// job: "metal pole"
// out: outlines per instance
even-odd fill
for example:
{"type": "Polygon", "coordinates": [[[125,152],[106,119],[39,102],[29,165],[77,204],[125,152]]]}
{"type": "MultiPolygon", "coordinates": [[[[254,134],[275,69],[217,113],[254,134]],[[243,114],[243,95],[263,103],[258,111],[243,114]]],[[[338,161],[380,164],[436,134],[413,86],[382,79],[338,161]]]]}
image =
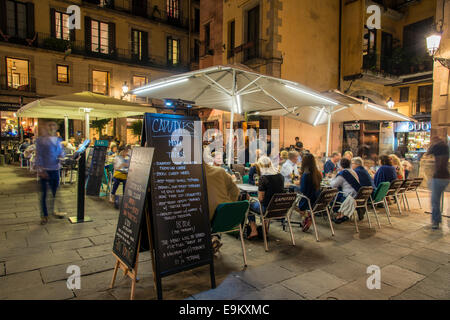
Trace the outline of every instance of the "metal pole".
{"type": "Polygon", "coordinates": [[[89,139],[90,136],[89,131],[90,127],[89,129],[89,123],[90,119],[89,114],[90,110],[85,110],[85,139],[89,139]]]}
{"type": "Polygon", "coordinates": [[[233,127],[234,119],[234,113],[236,105],[235,106],[236,79],[236,72],[237,71],[233,70],[233,83],[232,87],[231,104],[230,130],[229,134],[227,156],[227,163],[229,167],[231,165],[234,146],[233,145],[233,131],[234,125],[233,127]]]}
{"type": "Polygon", "coordinates": [[[69,125],[68,116],[64,116],[64,120],[65,134],[65,141],[68,142],[69,140],[69,125]]]}
{"type": "Polygon", "coordinates": [[[330,156],[329,155],[329,148],[330,140],[331,122],[331,112],[329,109],[328,114],[328,120],[327,129],[326,146],[326,157],[330,156]]]}

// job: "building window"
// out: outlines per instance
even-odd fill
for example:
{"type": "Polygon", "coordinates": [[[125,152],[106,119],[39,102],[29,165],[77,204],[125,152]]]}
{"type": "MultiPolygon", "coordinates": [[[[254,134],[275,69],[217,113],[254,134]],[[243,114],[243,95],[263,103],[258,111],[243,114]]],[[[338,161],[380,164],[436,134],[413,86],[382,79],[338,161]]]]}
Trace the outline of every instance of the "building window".
{"type": "Polygon", "coordinates": [[[194,10],[194,32],[199,33],[200,31],[200,9],[196,8],[194,10]]]}
{"type": "Polygon", "coordinates": [[[6,9],[7,17],[6,21],[7,33],[9,36],[24,39],[27,37],[27,4],[14,1],[6,1],[6,9]]]}
{"type": "Polygon", "coordinates": [[[133,76],[132,83],[133,89],[135,89],[144,86],[146,83],[147,85],[147,77],[143,76],[133,76]]]}
{"type": "Polygon", "coordinates": [[[261,7],[257,6],[247,12],[246,42],[246,46],[244,60],[247,61],[258,57],[259,53],[260,25],[260,8],[261,7]]]}
{"type": "Polygon", "coordinates": [[[109,93],[109,72],[101,71],[94,70],[92,73],[92,92],[101,94],[106,95],[110,94],[109,93]]]}
{"type": "Polygon", "coordinates": [[[148,55],[148,42],[147,37],[148,39],[148,33],[133,29],[132,32],[132,53],[133,59],[141,61],[146,59],[148,55]]]}
{"type": "Polygon", "coordinates": [[[180,13],[179,4],[179,0],[167,0],[167,17],[171,19],[180,19],[180,13]]]}
{"type": "Polygon", "coordinates": [[[234,56],[235,42],[235,22],[234,20],[228,23],[228,57],[232,57],[234,56]]]}
{"type": "Polygon", "coordinates": [[[432,85],[428,85],[426,86],[420,86],[418,89],[418,96],[417,100],[416,113],[431,113],[432,105],[432,101],[433,87],[432,85]]]}
{"type": "Polygon", "coordinates": [[[369,69],[376,66],[377,64],[376,51],[377,39],[376,34],[377,36],[377,30],[375,29],[368,29],[365,25],[363,40],[363,68],[365,69],[369,69]]]}
{"type": "Polygon", "coordinates": [[[54,21],[55,25],[55,36],[57,39],[70,40],[69,18],[69,15],[65,13],[55,11],[54,21]]]}
{"type": "Polygon", "coordinates": [[[209,23],[204,26],[204,38],[206,54],[208,54],[210,50],[211,44],[211,40],[210,23],[209,23]]]}
{"type": "Polygon", "coordinates": [[[91,23],[91,48],[92,52],[102,53],[109,54],[109,24],[100,21],[92,20],[91,23]]]}
{"type": "Polygon", "coordinates": [[[29,61],[21,59],[10,58],[6,57],[7,73],[7,78],[8,88],[16,89],[21,90],[27,90],[29,83],[29,61]]]}
{"type": "Polygon", "coordinates": [[[200,52],[200,41],[197,39],[195,39],[194,42],[194,62],[199,62],[200,52]]]}
{"type": "Polygon", "coordinates": [[[57,65],[57,82],[60,83],[69,83],[69,66],[65,65],[57,65]]]}
{"type": "Polygon", "coordinates": [[[402,87],[404,88],[400,88],[400,97],[399,102],[408,102],[409,100],[409,87],[402,87]]]}
{"type": "Polygon", "coordinates": [[[168,37],[167,40],[167,52],[168,64],[173,66],[178,64],[179,62],[179,58],[180,54],[179,49],[180,51],[180,40],[176,39],[171,38],[173,37],[168,37]]]}

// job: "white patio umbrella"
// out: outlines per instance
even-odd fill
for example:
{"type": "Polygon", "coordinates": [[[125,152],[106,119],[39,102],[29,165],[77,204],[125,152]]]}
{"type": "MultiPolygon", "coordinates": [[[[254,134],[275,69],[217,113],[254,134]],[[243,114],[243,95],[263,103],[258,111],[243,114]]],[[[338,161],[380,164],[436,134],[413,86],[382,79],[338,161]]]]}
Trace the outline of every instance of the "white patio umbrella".
{"type": "MultiPolygon", "coordinates": [[[[65,126],[67,131],[68,127],[68,119],[86,120],[85,133],[87,138],[89,135],[89,121],[91,118],[96,119],[116,118],[129,117],[143,114],[147,112],[155,112],[155,108],[143,106],[139,104],[85,91],[85,92],[56,96],[34,101],[20,108],[17,113],[19,117],[38,118],[42,118],[65,119],[65,126]]],[[[66,139],[68,135],[66,131],[66,139]]]]}
{"type": "Polygon", "coordinates": [[[332,90],[327,92],[322,93],[322,95],[339,103],[339,105],[318,107],[314,106],[301,108],[295,107],[286,110],[280,109],[259,113],[263,115],[270,115],[285,116],[315,126],[323,125],[327,124],[327,132],[326,155],[328,157],[330,139],[331,123],[337,123],[351,121],[376,120],[377,121],[416,121],[394,110],[389,109],[386,107],[346,95],[337,90],[332,90]]]}
{"type": "MultiPolygon", "coordinates": [[[[230,122],[233,123],[235,113],[242,114],[246,112],[281,109],[287,112],[294,107],[314,106],[318,107],[338,105],[336,101],[322,95],[318,92],[294,82],[257,73],[244,66],[232,65],[216,66],[158,80],[132,91],[134,95],[159,99],[179,99],[192,101],[193,105],[232,112],[230,122]]],[[[230,133],[228,144],[232,145],[233,137],[230,133]]],[[[228,154],[228,163],[230,164],[232,158],[228,154]]]]}

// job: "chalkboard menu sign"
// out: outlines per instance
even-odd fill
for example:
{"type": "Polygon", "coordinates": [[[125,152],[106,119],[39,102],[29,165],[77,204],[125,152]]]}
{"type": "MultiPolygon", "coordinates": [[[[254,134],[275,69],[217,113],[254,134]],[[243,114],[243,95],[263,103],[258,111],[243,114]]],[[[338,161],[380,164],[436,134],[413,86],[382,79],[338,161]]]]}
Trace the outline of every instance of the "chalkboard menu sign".
{"type": "Polygon", "coordinates": [[[154,148],[134,147],[132,152],[123,201],[120,212],[114,242],[113,251],[129,268],[133,269],[136,262],[136,256],[138,248],[139,236],[143,222],[143,212],[146,200],[147,191],[151,165],[154,152],[154,148]]]}
{"type": "Polygon", "coordinates": [[[107,147],[103,146],[97,146],[97,144],[88,156],[88,164],[90,159],[90,165],[88,173],[88,179],[86,189],[86,194],[92,196],[98,196],[100,191],[101,186],[104,174],[104,169],[106,157],[107,147]],[[89,159],[90,158],[92,153],[92,157],[93,158],[89,159]]]}
{"type": "Polygon", "coordinates": [[[213,266],[206,186],[204,179],[202,162],[201,145],[202,134],[201,125],[197,118],[176,115],[154,114],[146,114],[144,123],[143,142],[146,146],[155,148],[151,174],[151,224],[155,259],[156,275],[162,277],[207,264],[211,264],[212,283],[213,281],[213,266]],[[190,153],[191,157],[186,156],[190,153]]]}

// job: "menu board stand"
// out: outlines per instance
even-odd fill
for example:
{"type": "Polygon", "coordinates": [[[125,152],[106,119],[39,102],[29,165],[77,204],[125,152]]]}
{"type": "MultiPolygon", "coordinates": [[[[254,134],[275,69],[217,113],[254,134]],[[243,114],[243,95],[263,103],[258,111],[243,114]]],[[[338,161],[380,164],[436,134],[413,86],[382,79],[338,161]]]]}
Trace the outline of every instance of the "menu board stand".
{"type": "Polygon", "coordinates": [[[156,151],[152,163],[150,185],[150,193],[148,209],[149,213],[151,230],[150,244],[158,300],[163,299],[162,278],[206,265],[210,266],[211,288],[216,288],[212,249],[205,176],[203,170],[201,148],[201,126],[198,118],[163,114],[145,114],[142,138],[142,146],[153,147],[156,151]],[[193,149],[194,159],[183,161],[172,161],[172,154],[184,154],[187,150],[174,151],[174,147],[180,146],[184,142],[193,149]],[[173,134],[176,131],[182,135],[173,134]]]}

